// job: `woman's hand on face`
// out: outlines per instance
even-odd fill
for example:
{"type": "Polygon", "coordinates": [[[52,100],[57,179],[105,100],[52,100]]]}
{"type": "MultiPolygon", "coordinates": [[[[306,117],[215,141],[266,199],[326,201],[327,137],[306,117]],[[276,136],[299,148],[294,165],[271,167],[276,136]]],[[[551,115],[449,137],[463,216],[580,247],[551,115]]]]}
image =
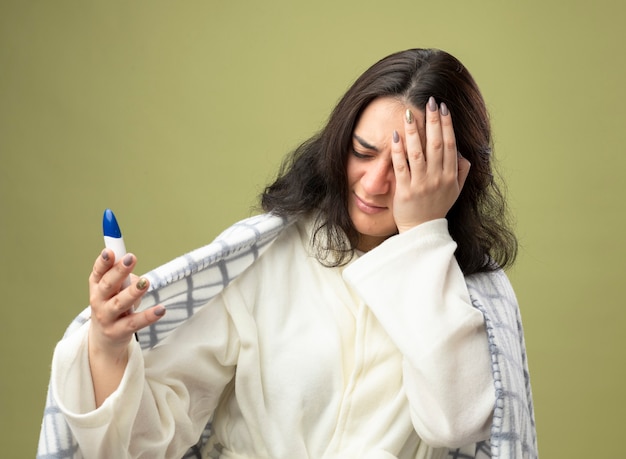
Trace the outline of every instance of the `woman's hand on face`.
{"type": "Polygon", "coordinates": [[[392,142],[392,160],[396,182],[395,194],[393,201],[393,212],[398,231],[402,233],[424,222],[445,217],[459,195],[469,173],[470,163],[458,153],[451,117],[444,103],[439,108],[431,96],[425,109],[426,127],[426,138],[423,144],[416,121],[409,109],[404,122],[405,136],[404,145],[398,133],[394,131],[392,142]]]}
{"type": "Polygon", "coordinates": [[[136,257],[132,254],[127,254],[120,260],[114,260],[113,250],[105,249],[95,261],[92,272],[89,278],[89,285],[91,312],[90,343],[90,351],[97,351],[112,355],[116,355],[126,347],[136,331],[149,325],[160,319],[165,312],[164,307],[159,305],[141,312],[135,313],[134,309],[148,289],[149,283],[147,279],[138,277],[131,274],[136,264],[136,257]],[[132,281],[129,286],[122,289],[123,282],[130,276],[132,281]]]}

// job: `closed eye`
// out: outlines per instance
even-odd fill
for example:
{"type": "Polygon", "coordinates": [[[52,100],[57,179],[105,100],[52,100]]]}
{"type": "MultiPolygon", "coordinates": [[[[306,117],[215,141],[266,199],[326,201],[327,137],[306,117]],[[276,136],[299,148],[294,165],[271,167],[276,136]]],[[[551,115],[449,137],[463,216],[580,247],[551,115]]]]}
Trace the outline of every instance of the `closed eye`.
{"type": "Polygon", "coordinates": [[[370,158],[375,156],[375,154],[379,152],[379,149],[375,146],[369,143],[355,133],[353,133],[353,138],[355,141],[352,148],[352,154],[357,158],[361,159],[365,159],[370,158]],[[358,152],[356,148],[361,149],[369,150],[374,153],[374,154],[368,153],[358,152]]]}
{"type": "Polygon", "coordinates": [[[356,150],[353,148],[352,147],[351,151],[353,155],[354,156],[359,159],[367,159],[373,157],[373,156],[374,155],[361,153],[356,150]]]}

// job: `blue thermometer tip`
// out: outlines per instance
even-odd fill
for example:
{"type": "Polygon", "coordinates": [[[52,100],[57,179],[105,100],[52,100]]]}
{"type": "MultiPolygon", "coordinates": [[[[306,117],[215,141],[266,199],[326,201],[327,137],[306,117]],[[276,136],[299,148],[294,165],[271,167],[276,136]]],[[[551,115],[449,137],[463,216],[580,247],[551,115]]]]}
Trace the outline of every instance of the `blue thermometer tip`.
{"type": "Polygon", "coordinates": [[[116,238],[120,238],[122,237],[120,229],[114,214],[110,209],[105,209],[103,217],[103,232],[104,236],[116,238]]]}

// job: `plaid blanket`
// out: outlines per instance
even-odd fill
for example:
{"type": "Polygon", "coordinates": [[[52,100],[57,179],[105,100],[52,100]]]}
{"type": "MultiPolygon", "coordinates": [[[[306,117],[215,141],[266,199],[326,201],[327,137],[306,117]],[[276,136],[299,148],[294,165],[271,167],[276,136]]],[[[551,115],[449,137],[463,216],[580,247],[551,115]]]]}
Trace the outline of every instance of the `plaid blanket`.
{"type": "MultiPolygon", "coordinates": [[[[515,296],[504,273],[500,271],[493,273],[483,273],[469,276],[466,280],[472,302],[484,315],[492,361],[492,369],[496,399],[490,440],[449,452],[449,459],[536,459],[538,455],[532,398],[521,318],[515,296]]],[[[137,333],[143,349],[151,348],[166,336],[170,331],[193,315],[195,311],[212,298],[256,260],[290,221],[270,214],[263,214],[239,222],[227,229],[211,243],[173,260],[146,274],[152,286],[140,305],[140,310],[161,303],[168,308],[166,317],[137,333]]],[[[39,459],[82,458],[79,447],[48,389],[37,453],[39,459]]],[[[201,458],[201,451],[210,436],[210,422],[197,444],[186,453],[184,458],[201,458]]],[[[66,329],[64,337],[70,335],[89,319],[90,312],[87,306],[66,329]]]]}

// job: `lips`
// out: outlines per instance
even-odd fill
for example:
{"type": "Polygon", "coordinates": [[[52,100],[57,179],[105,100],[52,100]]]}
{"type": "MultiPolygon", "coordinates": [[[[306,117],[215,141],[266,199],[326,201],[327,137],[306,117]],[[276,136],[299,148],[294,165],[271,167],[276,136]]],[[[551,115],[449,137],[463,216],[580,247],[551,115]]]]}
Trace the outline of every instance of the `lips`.
{"type": "Polygon", "coordinates": [[[386,206],[380,206],[370,203],[366,201],[361,198],[355,193],[354,195],[356,207],[363,212],[369,214],[374,214],[382,212],[388,209],[386,206]]]}

